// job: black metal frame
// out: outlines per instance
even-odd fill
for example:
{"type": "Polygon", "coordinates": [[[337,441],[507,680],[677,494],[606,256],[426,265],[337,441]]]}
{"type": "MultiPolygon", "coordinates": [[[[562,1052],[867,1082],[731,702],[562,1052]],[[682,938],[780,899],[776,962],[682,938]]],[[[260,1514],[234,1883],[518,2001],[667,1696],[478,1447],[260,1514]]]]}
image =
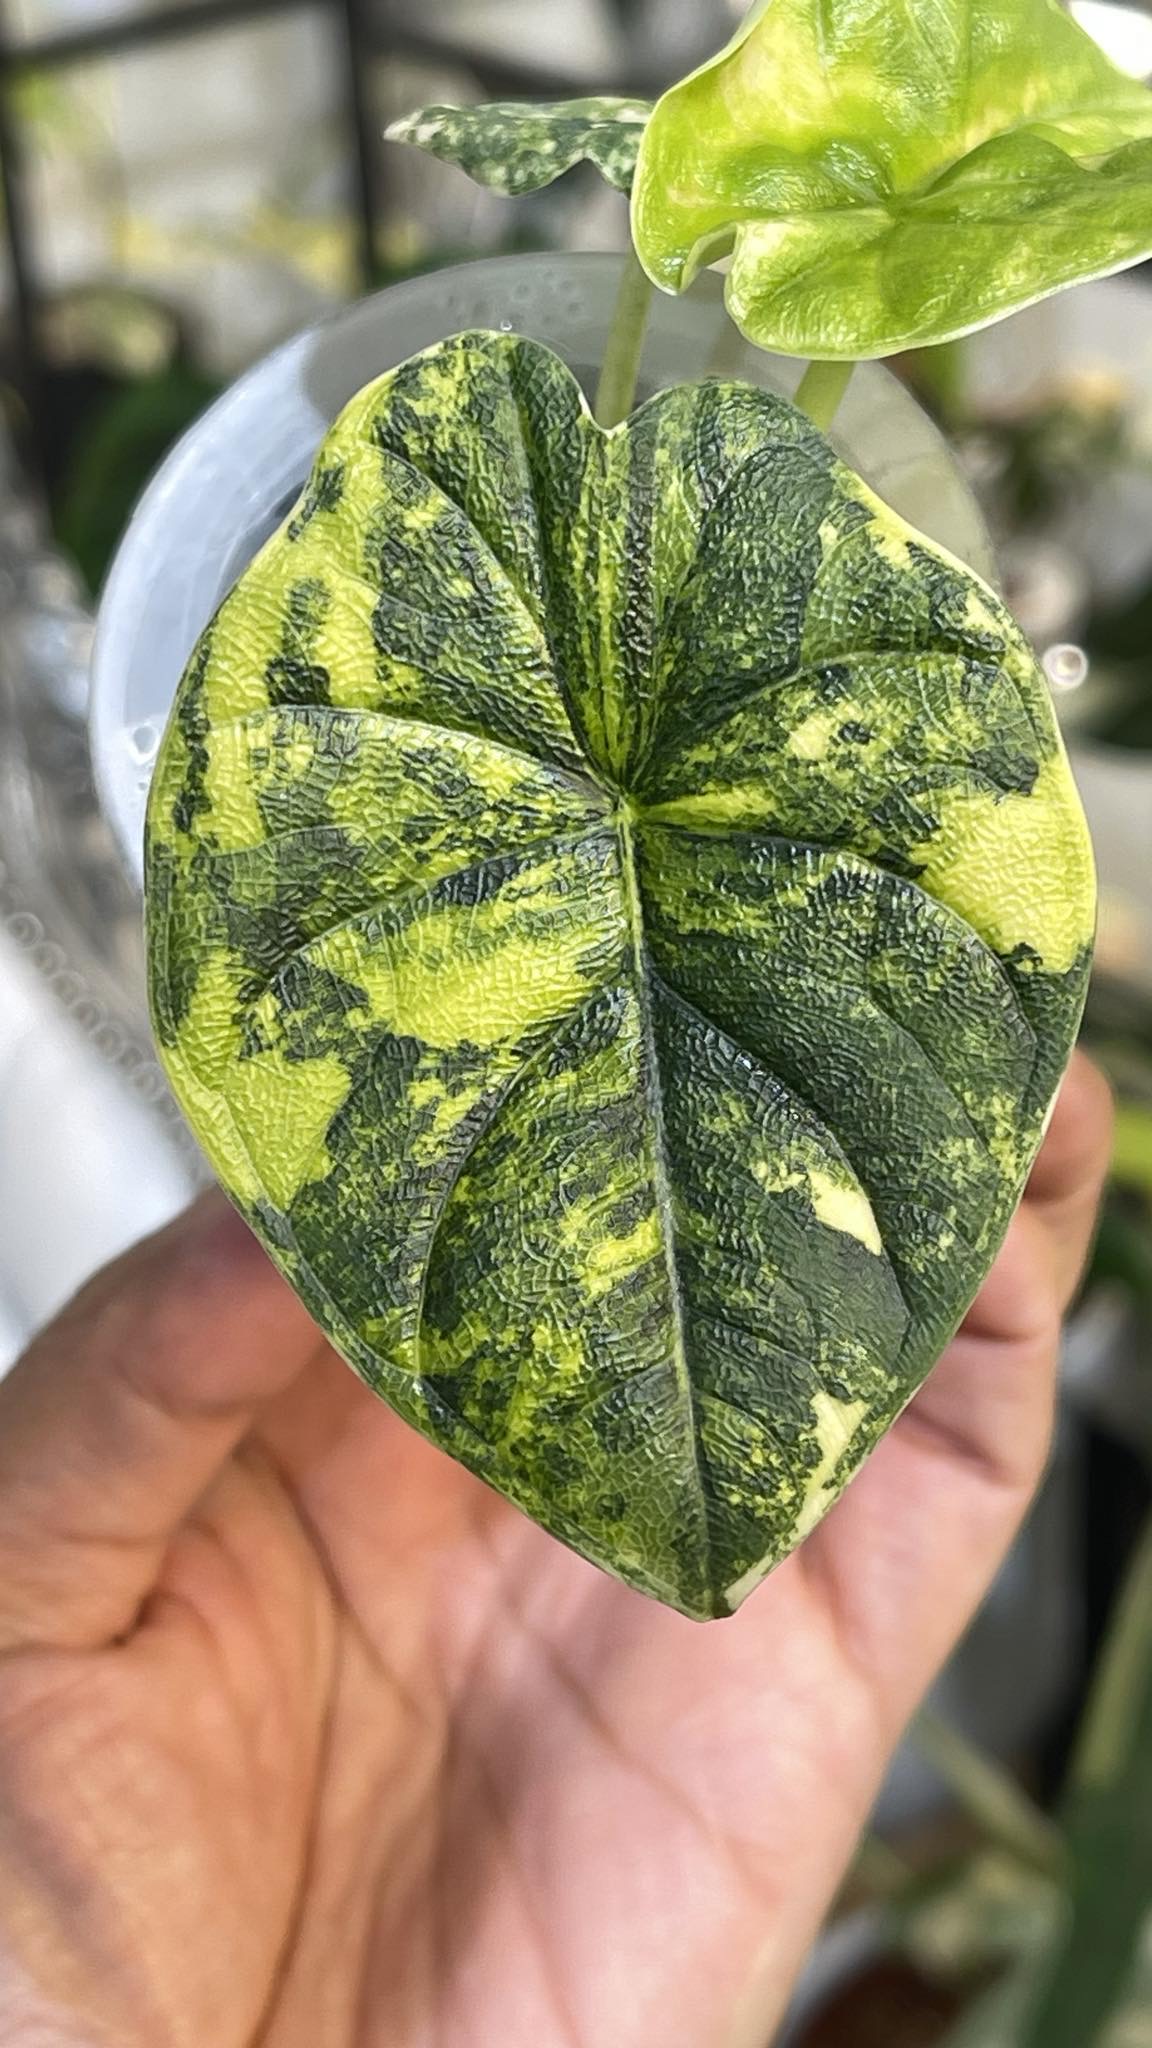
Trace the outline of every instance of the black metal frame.
{"type": "Polygon", "coordinates": [[[20,41],[9,33],[4,0],[0,0],[0,192],[4,205],[4,236],[13,302],[14,377],[27,414],[32,469],[38,471],[44,419],[44,375],[39,330],[35,228],[25,182],[23,136],[13,103],[13,84],[33,74],[62,71],[92,61],[169,44],[305,11],[325,13],[334,18],[342,42],[345,121],[350,144],[350,195],[355,220],[358,270],[366,288],[375,278],[384,198],[380,174],[381,156],[370,91],[371,60],[382,54],[429,61],[464,61],[484,92],[497,96],[566,97],[573,81],[530,64],[485,59],[442,38],[395,24],[387,0],[176,0],[161,11],[112,19],[98,25],[20,41]]]}
{"type": "Polygon", "coordinates": [[[347,130],[352,143],[351,194],[357,226],[358,265],[366,285],[374,277],[380,210],[376,140],[368,86],[374,44],[364,0],[183,0],[161,12],[114,19],[94,27],[23,40],[11,37],[0,0],[0,189],[3,195],[6,250],[12,289],[15,377],[30,425],[29,452],[34,468],[38,464],[43,416],[43,369],[40,349],[34,227],[24,173],[23,137],[13,105],[12,85],[31,74],[65,70],[87,62],[245,26],[258,20],[308,11],[324,11],[336,16],[341,38],[347,130]]]}

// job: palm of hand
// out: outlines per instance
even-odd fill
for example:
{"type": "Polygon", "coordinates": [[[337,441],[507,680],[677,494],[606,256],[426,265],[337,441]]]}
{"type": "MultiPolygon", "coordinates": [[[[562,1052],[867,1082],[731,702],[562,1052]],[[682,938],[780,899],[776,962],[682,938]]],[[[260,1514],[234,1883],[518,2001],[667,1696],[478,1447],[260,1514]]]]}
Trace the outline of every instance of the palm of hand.
{"type": "MultiPolygon", "coordinates": [[[[272,1404],[161,1553],[138,1617],[115,1641],[15,1649],[0,1667],[0,1879],[23,1900],[0,1983],[0,2035],[41,2024],[63,2048],[333,2048],[648,2048],[659,2040],[713,2048],[763,2048],[850,1852],[898,1731],[984,1589],[1043,1463],[1062,1287],[1056,1254],[1081,1251],[1099,1176],[1099,1101],[1065,1118],[1059,1169],[1038,1183],[981,1305],[939,1372],[820,1531],[731,1621],[702,1628],[653,1606],[575,1559],[400,1425],[324,1350],[272,1404]]],[[[131,1543],[115,1551],[112,1573],[139,1563],[131,1543]]]]}

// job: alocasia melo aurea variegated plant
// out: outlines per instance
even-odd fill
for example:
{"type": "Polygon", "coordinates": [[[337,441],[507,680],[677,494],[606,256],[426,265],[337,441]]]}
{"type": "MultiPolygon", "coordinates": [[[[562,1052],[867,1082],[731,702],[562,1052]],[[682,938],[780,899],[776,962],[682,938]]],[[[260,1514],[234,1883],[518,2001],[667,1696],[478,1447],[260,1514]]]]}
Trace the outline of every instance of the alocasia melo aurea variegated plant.
{"type": "Polygon", "coordinates": [[[752,386],[707,377],[631,408],[650,281],[680,290],[703,260],[730,253],[730,307],[753,341],[816,359],[800,397],[826,417],[843,360],[943,338],[1152,250],[1152,97],[1123,79],[1049,0],[767,0],[723,55],[660,102],[423,110],[402,133],[508,193],[534,189],[586,158],[632,197],[635,245],[595,412],[558,358],[514,334],[451,337],[362,392],[330,431],[301,504],[229,596],[187,670],[152,792],[147,853],[153,998],[158,1037],[175,1087],[220,1177],[339,1350],[402,1415],[572,1546],[632,1584],[698,1617],[727,1614],[813,1527],[925,1377],[979,1288],[1017,1204],[1078,1027],[1090,967],[1096,886],[1086,830],[1035,656],[993,592],[880,504],[801,409],[752,386]]]}

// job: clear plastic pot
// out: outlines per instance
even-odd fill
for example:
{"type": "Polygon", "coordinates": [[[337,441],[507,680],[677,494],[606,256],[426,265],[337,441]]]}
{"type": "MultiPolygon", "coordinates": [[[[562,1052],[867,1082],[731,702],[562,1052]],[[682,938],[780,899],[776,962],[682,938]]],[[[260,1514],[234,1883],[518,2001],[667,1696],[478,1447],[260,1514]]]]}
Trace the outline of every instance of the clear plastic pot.
{"type": "MultiPolygon", "coordinates": [[[[184,438],[148,488],[122,542],[99,612],[91,709],[92,752],[102,800],[134,877],[141,875],[143,821],[152,765],[181,674],[200,634],[228,590],[295,501],[328,425],[363,384],[439,339],[473,326],[521,332],[555,348],[590,390],[595,382],[615,303],[623,259],[609,255],[530,255],[484,261],[413,280],[368,299],[286,345],[243,377],[184,438]]],[[[982,516],[942,436],[903,386],[881,366],[859,369],[831,436],[847,460],[908,520],[990,578],[995,566],[982,516]]],[[[643,365],[641,395],[715,370],[791,395],[803,365],[743,347],[724,315],[720,281],[707,275],[685,299],[657,298],[643,365]]]]}

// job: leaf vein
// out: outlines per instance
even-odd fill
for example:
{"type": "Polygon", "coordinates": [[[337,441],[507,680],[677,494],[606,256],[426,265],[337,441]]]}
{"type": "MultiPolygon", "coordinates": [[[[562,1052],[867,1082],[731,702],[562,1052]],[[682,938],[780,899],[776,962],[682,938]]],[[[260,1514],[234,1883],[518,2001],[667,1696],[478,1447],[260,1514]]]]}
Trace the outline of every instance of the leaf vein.
{"type": "MultiPolygon", "coordinates": [[[[716,840],[746,839],[791,853],[811,854],[821,859],[851,862],[882,880],[905,889],[931,910],[962,930],[966,938],[996,972],[1009,997],[1012,1009],[1034,1048],[1038,1037],[1003,960],[964,915],[925,889],[921,881],[848,844],[838,844],[758,831],[754,828],[730,829],[721,834],[696,831],[691,826],[657,819],[649,827],[693,838],[716,840]]],[[[849,984],[834,984],[824,979],[823,986],[850,988],[849,984]]]]}
{"type": "Polygon", "coordinates": [[[375,916],[403,918],[410,907],[423,901],[432,906],[438,893],[466,877],[481,876],[504,863],[509,869],[509,880],[545,850],[559,855],[575,851],[599,838],[610,838],[610,829],[600,825],[566,839],[546,835],[514,852],[500,852],[436,878],[433,882],[416,884],[390,897],[376,896],[358,910],[347,915],[292,948],[271,976],[254,991],[246,992],[246,999],[253,1007],[274,989],[290,966],[317,948],[366,919],[375,916]]]}
{"type": "MultiPolygon", "coordinates": [[[[450,1179],[438,1201],[423,1261],[415,1322],[416,1368],[419,1375],[427,1299],[432,1268],[449,1206],[482,1139],[491,1132],[508,1101],[536,1066],[548,1057],[562,1038],[601,1000],[605,991],[602,987],[593,992],[585,1001],[556,1021],[542,1041],[535,1045],[516,1069],[489,1098],[483,1106],[483,1117],[469,1130],[467,1147],[456,1163],[450,1179]]],[[[466,1427],[472,1427],[461,1417],[466,1427]]]]}
{"type": "MultiPolygon", "coordinates": [[[[881,664],[911,665],[918,672],[928,665],[939,666],[945,664],[963,669],[995,666],[999,674],[1008,678],[1035,737],[1040,738],[1033,714],[1004,664],[982,659],[979,653],[933,646],[919,650],[891,649],[852,650],[811,659],[781,676],[768,679],[735,703],[720,710],[713,718],[694,721],[689,749],[680,743],[679,753],[693,750],[704,740],[714,738],[741,715],[775,693],[818,678],[825,671],[843,668],[853,670],[881,664]]],[[[677,758],[675,744],[670,752],[673,764],[677,758]]],[[[662,756],[657,751],[654,758],[657,763],[662,756]]],[[[642,765],[650,765],[651,757],[642,765]]]]}
{"type": "MultiPolygon", "coordinates": [[[[471,740],[493,752],[560,780],[571,786],[598,796],[605,794],[590,772],[586,774],[527,751],[473,726],[449,725],[440,720],[413,717],[397,712],[371,707],[327,705],[309,701],[269,704],[237,716],[213,721],[212,733],[233,731],[284,715],[302,714],[328,721],[368,721],[397,730],[428,734],[436,739],[471,740]]],[[[432,670],[420,670],[431,676],[432,670]]]]}
{"type": "MultiPolygon", "coordinates": [[[[504,563],[492,544],[476,525],[457,497],[426,471],[389,450],[375,450],[429,486],[458,514],[500,580],[507,586],[540,642],[542,652],[546,655],[558,707],[562,712],[574,746],[583,758],[586,752],[575,718],[570,696],[557,666],[547,622],[548,593],[546,576],[539,600],[522,585],[510,567],[504,563]]],[[[534,477],[523,437],[525,414],[519,394],[510,386],[509,395],[521,427],[519,452],[523,455],[527,496],[532,508],[533,536],[538,560],[543,566],[547,557],[534,477]]]]}

